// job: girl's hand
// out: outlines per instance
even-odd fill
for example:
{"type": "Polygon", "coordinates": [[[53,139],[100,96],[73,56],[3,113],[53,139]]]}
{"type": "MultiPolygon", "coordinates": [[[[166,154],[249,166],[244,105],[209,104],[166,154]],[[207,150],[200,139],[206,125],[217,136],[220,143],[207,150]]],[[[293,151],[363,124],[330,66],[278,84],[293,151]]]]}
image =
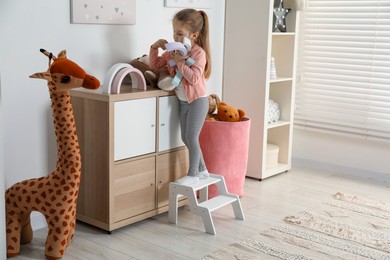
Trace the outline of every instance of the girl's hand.
{"type": "Polygon", "coordinates": [[[172,51],[171,54],[172,60],[176,62],[177,63],[181,61],[183,61],[187,59],[189,57],[187,56],[182,56],[180,52],[181,51],[172,51]]]}
{"type": "Polygon", "coordinates": [[[161,48],[161,49],[165,50],[166,48],[165,49],[165,44],[168,43],[165,39],[161,39],[157,40],[154,44],[153,43],[151,47],[155,49],[161,48]]]}

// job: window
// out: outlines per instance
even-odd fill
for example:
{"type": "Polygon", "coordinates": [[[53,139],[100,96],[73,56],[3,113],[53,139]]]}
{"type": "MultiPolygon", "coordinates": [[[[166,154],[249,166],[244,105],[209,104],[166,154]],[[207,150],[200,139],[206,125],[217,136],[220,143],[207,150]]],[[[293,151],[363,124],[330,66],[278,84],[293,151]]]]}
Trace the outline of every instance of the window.
{"type": "Polygon", "coordinates": [[[307,0],[307,6],[301,14],[301,21],[298,52],[297,82],[295,120],[295,126],[303,128],[358,136],[369,139],[390,140],[390,0],[307,0]]]}

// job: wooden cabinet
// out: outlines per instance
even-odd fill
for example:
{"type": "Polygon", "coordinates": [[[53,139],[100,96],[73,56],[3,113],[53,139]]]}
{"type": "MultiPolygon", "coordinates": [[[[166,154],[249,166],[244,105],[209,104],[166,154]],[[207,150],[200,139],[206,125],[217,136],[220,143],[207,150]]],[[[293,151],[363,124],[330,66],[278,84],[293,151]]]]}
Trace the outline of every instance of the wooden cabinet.
{"type": "MultiPolygon", "coordinates": [[[[155,215],[167,211],[168,183],[186,174],[188,169],[188,159],[187,150],[180,140],[180,126],[178,122],[178,105],[176,96],[172,96],[162,90],[150,89],[144,91],[122,87],[122,94],[104,94],[99,91],[75,90],[71,91],[73,106],[77,127],[82,159],[82,171],[77,210],[77,219],[106,230],[110,231],[155,215]]],[[[184,205],[185,201],[180,204],[184,205]]]]}
{"type": "Polygon", "coordinates": [[[232,0],[226,0],[225,30],[224,81],[223,97],[225,101],[245,110],[247,115],[251,120],[250,142],[247,172],[247,176],[259,179],[263,179],[291,169],[291,149],[293,129],[293,120],[295,84],[297,33],[297,26],[299,14],[294,8],[294,0],[284,0],[284,7],[292,9],[286,17],[287,32],[272,32],[274,0],[259,1],[255,0],[247,0],[243,2],[232,0]],[[276,167],[270,168],[266,166],[267,156],[267,143],[279,145],[278,162],[276,167]],[[280,113],[280,119],[276,122],[268,124],[268,108],[270,98],[279,105],[280,113]],[[275,60],[277,78],[270,78],[270,67],[272,56],[275,60]]]}

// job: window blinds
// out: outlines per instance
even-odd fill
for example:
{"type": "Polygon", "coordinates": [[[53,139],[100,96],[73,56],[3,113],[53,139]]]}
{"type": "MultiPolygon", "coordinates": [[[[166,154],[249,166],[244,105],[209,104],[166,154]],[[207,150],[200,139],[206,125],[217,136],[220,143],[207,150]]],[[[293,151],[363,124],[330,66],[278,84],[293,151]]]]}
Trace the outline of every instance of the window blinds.
{"type": "Polygon", "coordinates": [[[369,139],[390,140],[390,0],[307,0],[307,6],[301,13],[301,21],[298,52],[295,119],[295,125],[307,129],[335,132],[354,135],[369,139]]]}

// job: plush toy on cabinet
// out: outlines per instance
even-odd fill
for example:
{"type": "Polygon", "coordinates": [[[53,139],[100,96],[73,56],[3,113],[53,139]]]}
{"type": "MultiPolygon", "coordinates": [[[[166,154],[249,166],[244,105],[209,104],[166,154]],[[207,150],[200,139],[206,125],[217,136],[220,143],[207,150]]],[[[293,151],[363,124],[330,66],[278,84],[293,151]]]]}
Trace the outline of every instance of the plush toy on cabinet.
{"type": "Polygon", "coordinates": [[[131,64],[134,68],[139,69],[144,76],[147,82],[150,85],[154,88],[159,88],[163,90],[170,91],[174,89],[168,88],[164,88],[164,85],[163,85],[159,83],[168,77],[170,77],[170,82],[172,78],[171,76],[170,76],[167,68],[163,68],[158,70],[154,70],[150,68],[149,61],[149,56],[145,54],[142,56],[134,59],[130,61],[130,66],[131,64]]]}

